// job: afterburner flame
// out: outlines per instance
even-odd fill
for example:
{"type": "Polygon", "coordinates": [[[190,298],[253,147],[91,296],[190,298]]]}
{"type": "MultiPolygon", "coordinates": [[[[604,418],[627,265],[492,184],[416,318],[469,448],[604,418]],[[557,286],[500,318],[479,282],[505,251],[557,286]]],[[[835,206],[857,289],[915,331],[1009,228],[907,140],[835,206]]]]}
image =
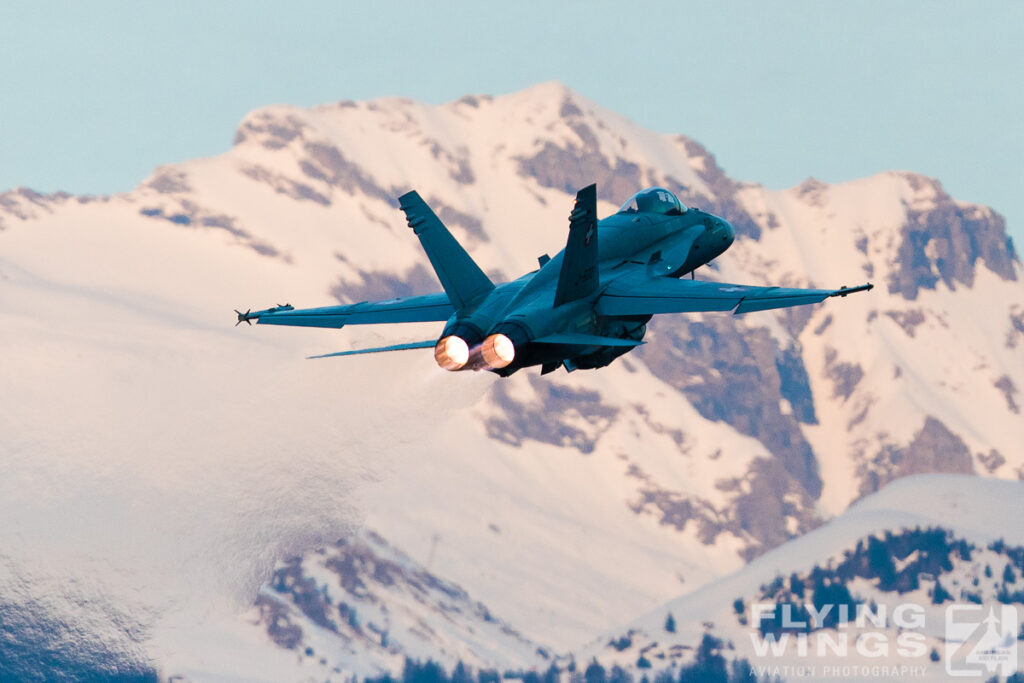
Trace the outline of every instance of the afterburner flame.
{"type": "Polygon", "coordinates": [[[515,359],[515,348],[513,343],[508,337],[499,333],[488,336],[484,341],[480,349],[482,358],[485,365],[491,369],[499,369],[507,366],[515,359]]]}
{"type": "Polygon", "coordinates": [[[438,365],[442,368],[449,371],[456,371],[462,369],[466,364],[469,359],[469,349],[467,343],[459,337],[450,335],[439,340],[435,346],[435,359],[438,365]]]}

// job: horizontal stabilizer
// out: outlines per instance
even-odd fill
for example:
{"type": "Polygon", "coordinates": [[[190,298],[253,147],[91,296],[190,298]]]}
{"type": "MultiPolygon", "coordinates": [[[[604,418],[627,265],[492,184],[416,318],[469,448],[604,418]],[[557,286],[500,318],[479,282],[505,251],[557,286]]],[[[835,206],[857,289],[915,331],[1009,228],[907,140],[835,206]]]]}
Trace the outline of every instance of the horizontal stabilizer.
{"type": "Polygon", "coordinates": [[[645,343],[638,340],[627,339],[580,333],[563,333],[550,335],[532,340],[532,343],[543,344],[577,346],[603,346],[634,347],[645,343]]]}
{"type": "Polygon", "coordinates": [[[393,345],[389,346],[339,352],[307,357],[311,359],[366,354],[415,349],[428,348],[432,348],[437,344],[437,340],[420,341],[393,345]]]}

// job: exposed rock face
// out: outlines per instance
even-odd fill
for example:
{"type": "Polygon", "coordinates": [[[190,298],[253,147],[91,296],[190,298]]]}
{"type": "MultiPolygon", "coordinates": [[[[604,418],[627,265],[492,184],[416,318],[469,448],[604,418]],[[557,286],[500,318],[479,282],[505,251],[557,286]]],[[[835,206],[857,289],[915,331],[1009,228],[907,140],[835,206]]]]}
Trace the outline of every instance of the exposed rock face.
{"type": "Polygon", "coordinates": [[[616,202],[630,196],[641,186],[642,177],[639,165],[621,158],[609,159],[601,152],[597,138],[584,120],[583,113],[568,97],[561,105],[560,114],[565,124],[578,137],[578,142],[568,142],[561,146],[546,140],[539,151],[531,157],[518,157],[519,175],[530,178],[542,186],[560,190],[572,194],[582,187],[597,182],[598,199],[616,202]]]}
{"type": "Polygon", "coordinates": [[[699,320],[690,320],[682,325],[677,319],[666,325],[652,320],[650,343],[640,349],[638,353],[654,374],[684,394],[705,418],[730,424],[741,433],[758,439],[782,464],[785,471],[814,499],[821,493],[821,482],[815,457],[793,413],[784,413],[780,403],[784,373],[787,393],[793,397],[804,422],[814,418],[806,370],[795,354],[781,349],[766,328],[748,326],[737,317],[722,315],[709,315],[699,320]]]}
{"type": "Polygon", "coordinates": [[[742,555],[749,559],[793,536],[794,530],[807,531],[821,523],[812,509],[822,487],[817,461],[799,425],[816,423],[813,396],[799,349],[795,343],[783,349],[765,327],[752,327],[735,316],[709,315],[700,320],[674,321],[668,324],[653,323],[655,332],[649,344],[640,350],[641,358],[654,374],[684,394],[705,418],[730,424],[741,433],[758,439],[774,457],[770,460],[757,459],[742,480],[721,482],[722,490],[739,491],[729,509],[710,512],[699,501],[687,500],[648,484],[635,506],[640,509],[658,508],[663,522],[682,528],[691,518],[697,521],[702,539],[712,539],[725,530],[745,539],[748,544],[742,555]]]}
{"type": "MultiPolygon", "coordinates": [[[[0,230],[4,230],[5,224],[4,219],[6,215],[23,221],[38,217],[43,213],[52,213],[54,206],[61,204],[72,197],[68,193],[60,192],[48,194],[43,194],[27,188],[16,188],[16,189],[0,193],[0,230]]],[[[87,197],[77,197],[79,203],[86,203],[93,198],[87,197]]]]}
{"type": "Polygon", "coordinates": [[[715,510],[705,502],[684,496],[677,492],[663,489],[636,465],[632,465],[629,474],[643,481],[640,490],[631,505],[632,510],[637,513],[653,512],[661,524],[671,526],[683,532],[691,522],[698,524],[698,536],[704,544],[712,544],[719,534],[726,530],[727,521],[715,510]]]}
{"type": "Polygon", "coordinates": [[[961,438],[952,432],[942,422],[928,415],[921,429],[906,447],[884,446],[869,462],[860,464],[858,474],[861,480],[861,496],[876,491],[889,482],[907,475],[932,472],[970,474],[975,473],[973,462],[969,449],[961,438]]]}
{"type": "MultiPolygon", "coordinates": [[[[695,195],[691,189],[669,179],[667,187],[679,194],[685,203],[695,205],[724,217],[734,226],[737,235],[756,240],[760,238],[762,228],[735,197],[742,184],[728,177],[718,165],[714,156],[700,143],[680,135],[674,138],[699,169],[698,174],[714,195],[710,198],[695,195]]],[[[774,216],[764,216],[764,220],[770,227],[775,220],[774,216]]]]}
{"type": "Polygon", "coordinates": [[[527,440],[574,448],[585,454],[592,452],[599,437],[610,425],[618,411],[615,407],[604,404],[599,392],[560,385],[536,376],[516,377],[513,381],[528,381],[534,394],[527,402],[514,399],[507,382],[496,383],[490,393],[501,414],[487,418],[485,425],[489,437],[519,447],[527,440]]]}
{"type": "Polygon", "coordinates": [[[999,451],[992,449],[988,454],[978,454],[977,458],[990,474],[996,471],[1006,463],[1006,459],[999,451]]]}
{"type": "Polygon", "coordinates": [[[429,148],[432,156],[448,168],[449,176],[461,185],[472,185],[476,178],[469,159],[468,149],[461,147],[454,153],[450,152],[437,140],[428,139],[423,141],[429,148]]]}
{"type": "Polygon", "coordinates": [[[1010,310],[1009,327],[1006,335],[1005,346],[1011,349],[1015,349],[1024,338],[1024,309],[1015,307],[1010,310]]]}
{"type": "Polygon", "coordinates": [[[694,161],[698,175],[712,192],[712,197],[700,192],[673,177],[652,168],[644,168],[619,156],[612,158],[601,150],[597,137],[578,106],[568,97],[563,102],[559,112],[563,123],[578,139],[561,145],[546,140],[538,152],[529,157],[523,156],[516,158],[520,175],[531,178],[542,186],[573,194],[580,188],[596,181],[599,199],[618,202],[631,195],[646,182],[660,184],[678,195],[686,204],[696,206],[723,216],[733,224],[739,235],[757,239],[762,229],[735,198],[740,184],[727,177],[708,151],[698,143],[680,135],[674,140],[694,161]]]}
{"type": "Polygon", "coordinates": [[[300,662],[308,661],[311,666],[333,666],[335,671],[350,670],[359,659],[367,672],[392,671],[395,662],[426,649],[450,666],[459,658],[474,666],[499,652],[546,657],[546,653],[492,614],[484,604],[473,600],[463,588],[433,575],[369,530],[357,536],[340,540],[334,546],[291,558],[280,565],[256,601],[257,621],[278,647],[295,651],[300,662]],[[323,643],[326,635],[331,647],[318,652],[313,645],[323,643]]]}
{"type": "Polygon", "coordinates": [[[728,532],[747,542],[741,553],[745,560],[749,560],[793,537],[816,527],[822,522],[813,511],[813,501],[784,469],[778,460],[756,459],[743,479],[719,481],[718,488],[725,491],[747,491],[735,497],[730,505],[719,510],[703,500],[661,487],[635,464],[630,466],[630,475],[643,481],[631,507],[636,514],[653,513],[660,523],[684,531],[691,523],[696,525],[698,537],[705,544],[713,544],[720,534],[728,532]]]}
{"type": "Polygon", "coordinates": [[[189,186],[187,175],[181,170],[170,168],[160,168],[145,185],[161,193],[165,193],[169,194],[190,192],[192,188],[189,186]]]}
{"type": "Polygon", "coordinates": [[[817,418],[814,405],[814,400],[807,371],[803,361],[802,349],[799,344],[795,343],[776,353],[776,367],[780,381],[780,392],[783,398],[788,401],[796,419],[805,424],[817,424],[817,418]]]}
{"type": "Polygon", "coordinates": [[[746,477],[749,484],[749,493],[738,497],[735,502],[735,514],[737,525],[748,535],[749,541],[741,553],[745,560],[750,560],[793,537],[806,532],[820,525],[821,521],[814,511],[813,498],[817,498],[821,491],[812,494],[786,470],[781,460],[758,459],[754,464],[746,477]],[[788,520],[795,520],[795,525],[791,528],[788,520]]]}
{"type": "Polygon", "coordinates": [[[835,349],[827,348],[825,356],[826,374],[832,381],[834,386],[833,398],[839,398],[846,401],[864,376],[864,372],[860,365],[853,363],[838,360],[838,353],[835,349]]]}
{"type": "Polygon", "coordinates": [[[311,201],[324,206],[331,206],[330,198],[314,189],[310,184],[298,182],[284,175],[257,165],[251,165],[242,169],[242,172],[253,180],[262,184],[268,185],[273,188],[275,192],[300,201],[311,201]]]}
{"type": "Polygon", "coordinates": [[[885,314],[897,323],[906,333],[912,339],[915,335],[915,331],[918,326],[925,322],[925,315],[919,308],[906,311],[887,311],[885,314]]]}
{"type": "Polygon", "coordinates": [[[293,140],[302,136],[308,126],[300,117],[292,114],[280,116],[271,111],[264,110],[253,113],[246,117],[235,132],[234,144],[238,145],[251,139],[258,140],[263,147],[272,150],[280,149],[286,146],[293,140]]]}
{"type": "Polygon", "coordinates": [[[335,146],[319,142],[306,142],[304,148],[310,159],[300,161],[300,167],[305,175],[328,184],[351,195],[360,194],[380,200],[391,205],[400,193],[391,188],[383,188],[365,173],[361,167],[347,159],[341,151],[335,146]]]}
{"type": "MultiPolygon", "coordinates": [[[[137,212],[148,218],[165,220],[176,225],[194,228],[223,230],[236,238],[241,242],[261,255],[289,261],[288,257],[272,245],[253,236],[250,232],[239,225],[239,221],[236,217],[220,213],[215,213],[198,205],[187,198],[177,196],[161,198],[161,205],[154,205],[148,202],[137,212]]],[[[168,193],[177,192],[166,185],[164,192],[168,193]]]]}
{"type": "Polygon", "coordinates": [[[415,296],[434,292],[440,289],[435,275],[420,263],[405,273],[397,275],[388,272],[372,271],[359,271],[363,281],[358,284],[343,280],[332,288],[331,293],[340,303],[354,303],[400,297],[415,296]]]}
{"type": "Polygon", "coordinates": [[[1015,400],[1018,390],[1011,378],[1007,375],[1002,375],[993,385],[1004,394],[1008,409],[1015,414],[1020,414],[1020,409],[1015,400]]]}
{"type": "Polygon", "coordinates": [[[979,261],[1004,280],[1017,280],[1014,265],[1017,255],[1006,233],[1004,218],[989,209],[962,205],[947,195],[937,181],[912,175],[907,178],[935,195],[932,208],[908,211],[908,222],[903,228],[897,258],[898,266],[892,270],[888,283],[889,293],[897,293],[909,300],[915,300],[920,289],[934,289],[940,280],[950,289],[956,289],[957,284],[969,287],[973,285],[976,265],[979,261]]]}

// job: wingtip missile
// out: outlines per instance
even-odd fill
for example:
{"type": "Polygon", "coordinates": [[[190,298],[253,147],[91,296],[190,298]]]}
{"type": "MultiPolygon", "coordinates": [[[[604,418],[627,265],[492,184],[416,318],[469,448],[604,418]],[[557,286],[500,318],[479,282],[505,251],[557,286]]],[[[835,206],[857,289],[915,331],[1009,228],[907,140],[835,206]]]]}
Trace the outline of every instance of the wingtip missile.
{"type": "Polygon", "coordinates": [[[873,289],[874,285],[870,282],[865,284],[853,287],[848,287],[844,285],[838,290],[829,295],[831,297],[839,296],[840,297],[845,297],[850,294],[865,291],[869,291],[873,289]]]}
{"type": "Polygon", "coordinates": [[[294,307],[289,304],[278,304],[277,306],[259,311],[253,312],[249,309],[244,313],[235,308],[237,316],[236,328],[241,322],[245,322],[251,326],[253,320],[259,321],[260,317],[270,314],[281,312],[294,310],[294,307]]]}

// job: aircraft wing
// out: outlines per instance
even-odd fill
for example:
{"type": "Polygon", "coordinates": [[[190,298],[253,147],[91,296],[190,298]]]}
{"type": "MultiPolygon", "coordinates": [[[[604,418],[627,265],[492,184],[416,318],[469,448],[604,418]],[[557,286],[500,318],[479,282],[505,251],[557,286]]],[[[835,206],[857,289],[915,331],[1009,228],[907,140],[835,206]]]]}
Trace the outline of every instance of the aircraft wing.
{"type": "Polygon", "coordinates": [[[597,314],[608,316],[647,315],[663,313],[732,311],[736,314],[817,303],[829,298],[872,289],[872,284],[836,289],[808,289],[747,286],[716,282],[643,277],[633,278],[626,277],[612,282],[597,299],[597,314]]]}
{"type": "Polygon", "coordinates": [[[455,311],[445,293],[432,294],[381,301],[305,309],[296,309],[288,304],[259,311],[237,312],[239,322],[281,325],[328,328],[339,328],[349,324],[405,323],[437,321],[447,321],[455,311]]]}

